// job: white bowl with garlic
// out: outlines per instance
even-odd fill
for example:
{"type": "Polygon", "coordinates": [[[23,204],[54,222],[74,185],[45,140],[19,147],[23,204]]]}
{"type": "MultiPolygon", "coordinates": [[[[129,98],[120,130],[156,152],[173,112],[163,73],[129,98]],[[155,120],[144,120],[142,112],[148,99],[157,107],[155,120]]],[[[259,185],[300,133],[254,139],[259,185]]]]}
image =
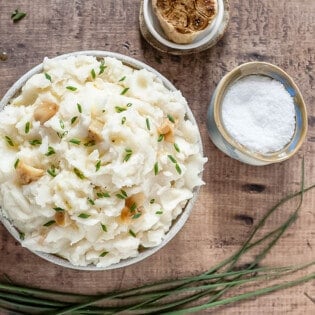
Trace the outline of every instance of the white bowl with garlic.
{"type": "Polygon", "coordinates": [[[129,57],[114,53],[98,51],[83,51],[60,56],[52,59],[45,58],[44,62],[31,70],[19,79],[6,94],[0,103],[0,153],[2,157],[0,164],[0,219],[9,231],[22,245],[43,258],[65,267],[86,270],[101,270],[123,267],[137,262],[151,255],[165,245],[180,229],[188,218],[198,193],[198,187],[203,184],[201,175],[205,161],[202,154],[202,145],[197,124],[183,96],[171,83],[156,71],[143,63],[129,57]]]}

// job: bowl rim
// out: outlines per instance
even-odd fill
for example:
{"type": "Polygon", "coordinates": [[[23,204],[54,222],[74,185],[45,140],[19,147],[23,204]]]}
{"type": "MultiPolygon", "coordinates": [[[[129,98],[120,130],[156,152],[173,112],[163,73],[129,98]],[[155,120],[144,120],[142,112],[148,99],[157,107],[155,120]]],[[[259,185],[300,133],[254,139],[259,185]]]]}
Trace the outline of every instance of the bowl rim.
{"type": "MultiPolygon", "coordinates": [[[[193,197],[188,200],[182,211],[175,220],[172,221],[172,224],[161,243],[154,247],[147,248],[136,256],[121,260],[117,263],[104,267],[97,267],[96,265],[78,266],[72,264],[67,260],[56,255],[38,251],[32,250],[26,247],[26,249],[32,252],[36,255],[54,264],[71,269],[87,271],[100,271],[116,269],[129,266],[139,262],[152,255],[165,246],[168,242],[172,240],[181,229],[189,217],[199,194],[200,186],[193,188],[193,197]]],[[[155,69],[141,61],[119,53],[99,50],[84,50],[63,54],[49,59],[59,60],[74,56],[84,55],[98,57],[110,57],[115,58],[123,62],[124,65],[130,66],[136,69],[145,69],[155,74],[162,82],[165,87],[172,91],[176,91],[178,90],[171,82],[155,69]]],[[[13,97],[15,97],[27,80],[35,74],[42,72],[43,68],[43,62],[32,68],[19,78],[8,90],[0,101],[0,111],[6,106],[13,97]]],[[[14,226],[9,218],[5,217],[0,206],[0,221],[6,228],[11,235],[23,246],[18,231],[14,226]]],[[[200,152],[203,156],[203,146],[199,128],[195,118],[188,104],[185,107],[187,116],[192,123],[196,126],[198,131],[197,140],[200,152]]],[[[202,178],[202,171],[199,176],[202,178]]]]}
{"type": "MultiPolygon", "coordinates": [[[[221,135],[230,146],[235,148],[247,157],[263,162],[267,164],[281,162],[288,159],[298,151],[304,142],[307,132],[308,126],[306,106],[302,95],[298,87],[295,83],[291,76],[279,67],[273,64],[266,62],[252,61],[241,64],[226,74],[220,81],[215,90],[212,101],[214,118],[215,123],[221,135]],[[252,66],[256,66],[262,68],[267,68],[271,69],[275,72],[280,74],[286,79],[296,92],[296,96],[301,100],[299,108],[300,108],[302,116],[302,127],[301,134],[295,147],[290,153],[280,157],[278,154],[281,150],[277,151],[273,154],[264,155],[251,151],[244,146],[240,144],[230,136],[226,129],[225,129],[223,121],[221,119],[221,108],[224,97],[224,93],[235,80],[235,76],[240,72],[252,66]],[[219,91],[223,91],[223,95],[220,95],[219,91]]],[[[250,75],[267,75],[261,72],[256,71],[237,78],[237,80],[250,75]]],[[[288,144],[284,148],[288,147],[290,143],[292,143],[293,137],[288,144]]]]}
{"type": "MultiPolygon", "coordinates": [[[[217,15],[214,19],[204,31],[209,33],[197,41],[187,44],[179,44],[171,41],[164,37],[157,31],[153,25],[153,18],[149,16],[150,9],[148,7],[152,5],[152,1],[148,0],[143,0],[143,15],[145,23],[149,31],[154,38],[159,42],[165,46],[169,48],[186,51],[187,50],[196,49],[204,45],[212,39],[216,34],[220,28],[220,26],[224,18],[225,4],[223,0],[217,0],[218,7],[218,11],[217,15]]],[[[152,10],[153,12],[153,7],[152,10]]]]}

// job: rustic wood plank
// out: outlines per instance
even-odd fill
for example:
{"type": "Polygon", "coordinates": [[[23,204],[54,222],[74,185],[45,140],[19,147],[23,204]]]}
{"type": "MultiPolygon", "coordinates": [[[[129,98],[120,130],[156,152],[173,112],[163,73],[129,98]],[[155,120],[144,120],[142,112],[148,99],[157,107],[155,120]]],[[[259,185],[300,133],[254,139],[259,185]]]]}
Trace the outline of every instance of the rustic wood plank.
{"type": "MultiPolygon", "coordinates": [[[[299,188],[301,159],[304,155],[306,161],[307,183],[315,183],[315,107],[315,82],[314,78],[315,50],[315,2],[310,0],[250,0],[230,0],[230,25],[223,39],[213,48],[204,52],[187,56],[171,56],[153,49],[140,35],[138,21],[140,1],[116,1],[80,0],[24,1],[0,1],[0,51],[8,52],[8,59],[0,62],[0,98],[20,76],[47,56],[51,57],[73,51],[89,49],[108,50],[125,54],[143,61],[155,68],[172,81],[181,90],[191,106],[201,130],[205,153],[209,159],[204,172],[204,179],[207,185],[202,188],[199,199],[191,216],[183,229],[165,248],[139,264],[118,270],[99,272],[86,272],[64,269],[42,260],[21,247],[9,234],[4,227],[0,225],[0,274],[6,274],[16,282],[45,288],[60,289],[71,292],[94,293],[125,288],[164,278],[185,276],[205,270],[238,248],[265,210],[286,193],[299,188]],[[308,108],[310,125],[307,140],[303,147],[293,158],[280,164],[261,167],[252,167],[231,159],[219,151],[209,140],[206,129],[205,113],[212,93],[220,78],[238,64],[252,60],[261,60],[271,62],[285,69],[295,80],[301,90],[308,108]],[[27,12],[27,17],[14,25],[10,19],[11,12],[17,8],[27,12]]],[[[315,240],[314,233],[315,213],[314,209],[315,191],[307,194],[299,220],[294,225],[268,258],[264,261],[265,265],[278,265],[297,264],[315,259],[315,240]]],[[[304,292],[315,298],[314,282],[302,286],[206,313],[235,315],[270,314],[314,314],[315,306],[304,294],[304,292]]],[[[285,207],[266,225],[266,229],[275,225],[288,213],[289,209],[285,207]]]]}

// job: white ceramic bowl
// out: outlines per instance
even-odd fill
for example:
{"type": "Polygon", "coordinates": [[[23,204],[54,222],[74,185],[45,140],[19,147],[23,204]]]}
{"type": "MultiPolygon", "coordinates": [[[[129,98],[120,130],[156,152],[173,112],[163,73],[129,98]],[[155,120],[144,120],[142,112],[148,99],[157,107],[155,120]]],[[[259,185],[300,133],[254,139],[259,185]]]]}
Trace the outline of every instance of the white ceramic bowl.
{"type": "MultiPolygon", "coordinates": [[[[193,192],[193,196],[187,203],[183,211],[173,223],[161,244],[155,247],[141,250],[138,256],[120,261],[120,262],[104,268],[96,267],[95,265],[81,266],[74,266],[68,261],[55,255],[36,251],[33,252],[42,258],[60,266],[74,269],[94,271],[99,270],[106,270],[124,267],[138,262],[152,255],[168,243],[179,231],[183,227],[191,212],[200,188],[196,188],[193,192]]],[[[70,56],[85,55],[89,55],[97,57],[113,57],[120,60],[125,64],[136,69],[140,69],[144,68],[158,76],[162,81],[165,87],[172,91],[176,89],[173,84],[158,72],[149,66],[130,57],[116,53],[101,51],[80,51],[59,56],[54,59],[63,59],[70,56]]],[[[19,93],[22,87],[30,77],[43,71],[43,64],[39,64],[25,74],[9,89],[0,102],[0,111],[8,104],[11,99],[19,93]]],[[[7,229],[16,240],[20,241],[19,233],[9,219],[2,216],[1,207],[0,210],[0,220],[7,229]]],[[[188,118],[193,124],[197,125],[194,117],[188,105],[186,109],[188,118]]],[[[199,132],[199,141],[200,151],[202,155],[202,143],[199,132]]]]}
{"type": "Polygon", "coordinates": [[[217,15],[210,25],[199,35],[197,37],[192,43],[188,44],[178,44],[171,41],[167,38],[164,32],[159,23],[158,19],[153,11],[152,4],[152,0],[143,0],[143,14],[145,23],[147,28],[153,37],[159,42],[167,47],[174,49],[181,50],[185,51],[198,48],[206,44],[215,38],[218,34],[221,28],[221,25],[224,19],[224,13],[225,9],[223,0],[218,0],[218,11],[217,15]]]}

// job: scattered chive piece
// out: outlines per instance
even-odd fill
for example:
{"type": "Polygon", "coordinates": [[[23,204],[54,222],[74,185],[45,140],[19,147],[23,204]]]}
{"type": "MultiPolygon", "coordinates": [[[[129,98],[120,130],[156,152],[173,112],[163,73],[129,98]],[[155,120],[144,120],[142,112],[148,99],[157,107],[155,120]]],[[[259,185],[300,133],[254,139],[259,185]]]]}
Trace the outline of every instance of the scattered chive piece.
{"type": "Polygon", "coordinates": [[[173,123],[175,123],[174,117],[172,115],[168,114],[167,117],[169,120],[170,121],[173,123]]]}
{"type": "Polygon", "coordinates": [[[111,195],[107,192],[97,192],[97,197],[102,198],[109,198],[110,196],[111,195]]]}
{"type": "Polygon", "coordinates": [[[130,208],[130,211],[133,212],[137,209],[137,207],[136,203],[133,203],[130,208]]]}
{"type": "Polygon", "coordinates": [[[63,212],[66,210],[60,207],[54,207],[56,208],[52,208],[57,212],[63,212]]]}
{"type": "Polygon", "coordinates": [[[72,86],[68,86],[65,88],[71,91],[76,91],[77,89],[77,88],[72,86]]]}
{"type": "Polygon", "coordinates": [[[105,67],[105,62],[103,61],[102,60],[100,65],[99,69],[100,67],[99,74],[100,75],[101,75],[107,67],[106,65],[105,67]]]}
{"type": "Polygon", "coordinates": [[[91,70],[91,75],[94,80],[96,78],[96,74],[94,69],[91,70]]]}
{"type": "Polygon", "coordinates": [[[158,163],[157,161],[154,165],[154,171],[155,175],[157,175],[159,170],[158,163]]]}
{"type": "Polygon", "coordinates": [[[14,23],[15,23],[22,19],[26,16],[26,13],[25,12],[21,12],[17,9],[11,14],[11,18],[14,23]]]}
{"type": "Polygon", "coordinates": [[[103,108],[102,113],[105,113],[107,111],[104,109],[103,108]]]}
{"type": "Polygon", "coordinates": [[[79,169],[75,168],[73,170],[77,177],[81,179],[84,179],[86,177],[84,175],[79,169]]]}
{"type": "Polygon", "coordinates": [[[149,131],[150,129],[150,123],[149,118],[146,118],[146,126],[149,131]]]}
{"type": "Polygon", "coordinates": [[[78,102],[77,104],[77,108],[80,114],[81,112],[82,114],[82,107],[78,102]]]}
{"type": "Polygon", "coordinates": [[[116,194],[116,197],[120,199],[126,199],[128,197],[125,191],[123,190],[121,190],[121,193],[116,194]]]}
{"type": "Polygon", "coordinates": [[[92,199],[88,197],[87,199],[89,203],[89,204],[94,205],[95,205],[95,203],[92,199]]]}
{"type": "Polygon", "coordinates": [[[180,152],[180,150],[177,144],[175,143],[174,142],[174,147],[177,152],[180,152]]]}
{"type": "Polygon", "coordinates": [[[130,107],[132,106],[132,103],[126,103],[128,104],[125,106],[130,107]]]}
{"type": "Polygon", "coordinates": [[[29,133],[30,129],[30,122],[27,122],[25,125],[25,132],[26,134],[29,133]]]}
{"type": "Polygon", "coordinates": [[[129,232],[130,235],[134,237],[136,237],[136,235],[134,231],[130,229],[129,232]]]}
{"type": "Polygon", "coordinates": [[[175,167],[177,172],[179,173],[177,174],[181,174],[182,172],[180,167],[178,163],[176,163],[175,167]]]}
{"type": "Polygon", "coordinates": [[[126,121],[126,117],[124,117],[126,116],[122,117],[121,124],[123,125],[126,121]]]}
{"type": "Polygon", "coordinates": [[[53,177],[56,177],[57,175],[56,170],[54,166],[52,166],[50,170],[49,168],[47,171],[47,173],[53,177]]]}
{"type": "Polygon", "coordinates": [[[132,218],[132,219],[136,219],[140,217],[142,214],[143,213],[137,213],[133,215],[132,218]]]}
{"type": "Polygon", "coordinates": [[[126,108],[118,106],[115,106],[115,109],[117,113],[118,113],[128,110],[126,108]]]}
{"type": "Polygon", "coordinates": [[[18,165],[20,160],[18,159],[17,159],[14,164],[14,168],[16,169],[18,165]]]}
{"type": "Polygon", "coordinates": [[[34,146],[37,145],[41,145],[42,143],[43,142],[39,139],[33,139],[35,140],[30,140],[29,143],[34,146]]]}
{"type": "Polygon", "coordinates": [[[150,204],[153,204],[155,201],[155,199],[151,199],[150,202],[150,204]]]}
{"type": "Polygon", "coordinates": [[[118,82],[124,81],[126,77],[127,76],[123,76],[118,82]]]}
{"type": "Polygon", "coordinates": [[[119,94],[122,95],[126,94],[129,89],[128,87],[126,88],[124,88],[122,92],[119,94]]]}
{"type": "Polygon", "coordinates": [[[126,154],[126,155],[123,161],[123,162],[127,162],[129,160],[133,153],[132,150],[127,148],[126,150],[125,148],[126,154]]]}
{"type": "Polygon", "coordinates": [[[66,135],[68,134],[68,131],[64,131],[63,133],[57,132],[58,137],[61,139],[66,135]]]}
{"type": "Polygon", "coordinates": [[[168,157],[173,163],[177,163],[176,159],[171,155],[168,155],[168,157]]]}
{"type": "Polygon", "coordinates": [[[46,156],[50,156],[56,153],[55,152],[55,151],[53,147],[49,146],[48,145],[48,149],[47,153],[45,153],[46,156]]]}
{"type": "Polygon", "coordinates": [[[65,127],[64,123],[61,119],[59,120],[60,126],[63,130],[65,127]]]}
{"type": "Polygon", "coordinates": [[[106,225],[101,223],[102,230],[105,232],[107,232],[107,228],[106,225]]]}
{"type": "Polygon", "coordinates": [[[78,145],[82,142],[80,140],[76,138],[73,138],[69,140],[69,142],[74,144],[78,145]]]}
{"type": "Polygon", "coordinates": [[[78,216],[79,218],[86,219],[90,217],[90,215],[85,213],[80,213],[78,216]]]}
{"type": "Polygon", "coordinates": [[[127,198],[128,197],[127,193],[123,190],[121,188],[121,193],[127,198]]]}
{"type": "Polygon", "coordinates": [[[164,139],[164,135],[162,134],[160,134],[158,138],[158,142],[160,142],[164,139]]]}
{"type": "Polygon", "coordinates": [[[155,214],[159,215],[163,214],[163,211],[156,211],[155,214]]]}
{"type": "Polygon", "coordinates": [[[48,227],[57,222],[54,220],[50,220],[52,221],[49,221],[42,226],[48,227]]]}
{"type": "Polygon", "coordinates": [[[101,160],[99,160],[96,164],[95,167],[97,172],[100,168],[101,164],[101,160]]]}
{"type": "Polygon", "coordinates": [[[110,252],[107,251],[105,251],[101,253],[100,256],[101,257],[107,256],[106,255],[110,252]]]}
{"type": "Polygon", "coordinates": [[[74,124],[78,117],[79,116],[75,116],[73,117],[72,117],[71,121],[71,125],[74,124]]]}
{"type": "Polygon", "coordinates": [[[51,82],[52,82],[52,80],[51,76],[47,73],[43,74],[45,75],[45,78],[51,82]]]}
{"type": "Polygon", "coordinates": [[[7,136],[5,136],[5,139],[8,145],[13,146],[14,146],[14,144],[11,138],[7,136]]]}
{"type": "Polygon", "coordinates": [[[85,145],[83,146],[90,147],[95,145],[95,141],[93,140],[91,140],[87,142],[84,144],[85,145]]]}
{"type": "Polygon", "coordinates": [[[19,236],[20,240],[24,240],[25,238],[25,233],[21,232],[19,232],[19,236]]]}

